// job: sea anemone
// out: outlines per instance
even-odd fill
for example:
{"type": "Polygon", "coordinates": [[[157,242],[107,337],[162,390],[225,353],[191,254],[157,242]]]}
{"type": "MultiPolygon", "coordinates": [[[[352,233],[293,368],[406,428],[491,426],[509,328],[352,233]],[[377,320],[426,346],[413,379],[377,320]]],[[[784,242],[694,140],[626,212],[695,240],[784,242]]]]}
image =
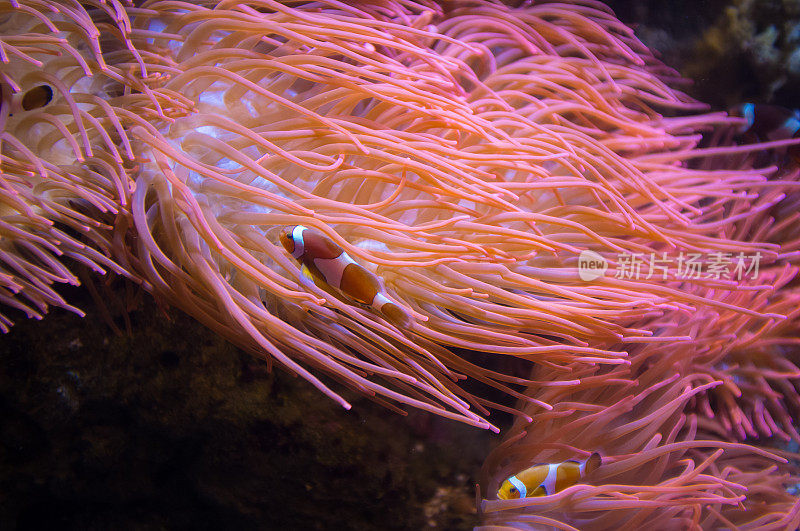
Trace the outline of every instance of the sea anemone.
{"type": "MultiPolygon", "coordinates": [[[[576,379],[573,387],[566,386],[566,377],[541,366],[533,370],[531,379],[550,383],[528,387],[526,394],[554,407],[549,412],[527,406],[531,419],[518,419],[485,463],[481,483],[486,498],[481,505],[486,528],[545,529],[713,529],[795,529],[800,523],[800,505],[793,490],[798,478],[796,446],[798,438],[793,416],[797,410],[798,359],[795,351],[797,322],[797,267],[791,264],[798,240],[793,213],[797,170],[792,164],[755,170],[771,178],[742,195],[731,189],[727,198],[698,197],[689,203],[698,210],[688,231],[714,230],[720,244],[736,241],[773,243],[775,256],[762,263],[760,270],[732,287],[685,281],[693,275],[670,275],[668,271],[656,270],[655,289],[673,288],[693,303],[691,312],[677,307],[639,321],[634,327],[653,331],[650,341],[630,340],[611,347],[627,354],[629,365],[596,367],[581,363],[572,364],[568,377],[576,379]],[[584,459],[594,451],[603,455],[603,465],[579,484],[546,497],[496,501],[494,495],[503,480],[533,464],[584,459]]],[[[685,178],[710,171],[719,177],[719,186],[730,185],[733,174],[723,170],[732,166],[749,173],[755,158],[747,154],[755,147],[731,144],[732,132],[742,127],[734,120],[692,115],[660,121],[660,125],[705,121],[706,137],[686,153],[644,154],[647,161],[672,161],[685,178]]],[[[705,268],[726,254],[707,250],[702,260],[705,268]]],[[[643,276],[654,266],[645,254],[641,264],[643,276]]],[[[617,262],[617,274],[630,272],[631,263],[617,262]]],[[[786,163],[779,150],[770,161],[786,163]]],[[[663,246],[648,244],[661,258],[663,246]]],[[[731,268],[739,252],[727,255],[731,268]]],[[[626,154],[629,160],[638,160],[636,152],[626,154]]]]}
{"type": "MultiPolygon", "coordinates": [[[[721,458],[717,448],[781,462],[780,456],[722,440],[695,440],[699,424],[681,412],[718,383],[708,366],[726,372],[725,349],[704,354],[701,370],[692,366],[690,352],[704,345],[695,329],[704,310],[729,323],[719,334],[773,329],[795,297],[771,300],[772,288],[757,282],[745,287],[725,278],[653,279],[627,272],[624,257],[715,252],[757,254],[784,285],[796,271],[780,263],[780,241],[741,227],[750,212],[773,211],[783,198],[767,178],[773,169],[706,167],[696,161],[726,154],[722,148],[698,148],[704,131],[741,123],[723,114],[696,114],[705,108],[669,86],[678,80],[607,9],[593,1],[518,6],[480,0],[453,3],[401,2],[180,2],[167,0],[130,4],[115,1],[0,3],[2,67],[3,302],[37,316],[62,301],[51,288],[55,282],[75,282],[61,256],[128,276],[158,299],[178,307],[244,349],[305,379],[346,408],[349,404],[333,386],[348,386],[393,409],[408,405],[481,427],[497,429],[485,419],[491,409],[513,411],[521,423],[560,419],[541,436],[562,451],[604,449],[612,456],[642,451],[636,464],[614,456],[599,477],[635,483],[631,472],[655,459],[666,478],[694,448],[704,470],[721,458]],[[324,235],[376,278],[408,319],[400,324],[330,286],[311,281],[279,242],[280,232],[298,224],[324,235]],[[530,379],[471,364],[469,351],[524,360],[533,370],[530,379]],[[559,439],[560,423],[578,422],[604,406],[611,410],[587,440],[559,439]],[[609,422],[623,437],[653,415],[660,421],[620,448],[600,437],[609,422]],[[611,265],[606,275],[582,281],[578,257],[587,252],[611,265]],[[499,403],[459,384],[465,377],[499,389],[521,404],[499,403]],[[631,393],[638,407],[613,406],[631,393]]],[[[743,495],[731,483],[684,471],[675,486],[691,494],[681,504],[740,504],[743,495]]],[[[551,455],[526,442],[521,451],[528,460],[551,455]]],[[[512,468],[490,465],[493,481],[512,468]]],[[[622,506],[588,501],[591,511],[622,506]]],[[[748,461],[736,474],[765,469],[748,461]]]]}

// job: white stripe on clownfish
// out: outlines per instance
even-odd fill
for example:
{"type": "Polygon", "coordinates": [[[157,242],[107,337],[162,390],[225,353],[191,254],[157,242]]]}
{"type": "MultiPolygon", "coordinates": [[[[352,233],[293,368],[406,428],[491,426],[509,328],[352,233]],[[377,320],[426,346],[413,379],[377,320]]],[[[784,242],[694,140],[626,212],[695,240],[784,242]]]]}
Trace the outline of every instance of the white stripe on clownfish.
{"type": "Polygon", "coordinates": [[[556,482],[558,470],[563,464],[552,464],[552,463],[548,465],[548,472],[546,477],[540,486],[545,490],[545,496],[555,492],[556,488],[556,482]]]}
{"type": "Polygon", "coordinates": [[[344,252],[335,258],[324,259],[326,258],[318,258],[314,259],[314,264],[320,272],[324,275],[324,279],[327,284],[338,290],[341,290],[341,284],[344,272],[348,265],[353,264],[359,265],[344,252]]]}
{"type": "Polygon", "coordinates": [[[336,290],[359,303],[370,306],[396,325],[408,326],[412,319],[405,310],[386,295],[378,276],[372,273],[352,259],[338,244],[323,234],[300,225],[281,232],[280,240],[285,249],[300,263],[303,274],[336,290]]]}
{"type": "MultiPolygon", "coordinates": [[[[293,228],[290,235],[293,243],[294,247],[290,252],[292,257],[300,261],[305,251],[304,246],[304,240],[302,236],[303,232],[306,230],[305,227],[298,225],[293,228]]],[[[284,234],[282,231],[281,236],[281,241],[283,244],[283,238],[284,234]]]]}
{"type": "Polygon", "coordinates": [[[516,488],[519,493],[519,498],[523,498],[527,497],[527,488],[523,482],[519,480],[516,476],[511,476],[506,480],[510,483],[516,488]]]}

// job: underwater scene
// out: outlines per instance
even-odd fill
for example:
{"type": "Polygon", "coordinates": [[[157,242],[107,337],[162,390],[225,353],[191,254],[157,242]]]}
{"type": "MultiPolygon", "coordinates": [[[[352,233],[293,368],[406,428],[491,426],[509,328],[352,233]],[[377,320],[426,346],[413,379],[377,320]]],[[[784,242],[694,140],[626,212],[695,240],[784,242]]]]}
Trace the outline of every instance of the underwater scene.
{"type": "Polygon", "coordinates": [[[252,0],[0,0],[0,529],[539,530],[797,530],[800,521],[800,2],[760,0],[655,1],[538,0],[252,0]]]}

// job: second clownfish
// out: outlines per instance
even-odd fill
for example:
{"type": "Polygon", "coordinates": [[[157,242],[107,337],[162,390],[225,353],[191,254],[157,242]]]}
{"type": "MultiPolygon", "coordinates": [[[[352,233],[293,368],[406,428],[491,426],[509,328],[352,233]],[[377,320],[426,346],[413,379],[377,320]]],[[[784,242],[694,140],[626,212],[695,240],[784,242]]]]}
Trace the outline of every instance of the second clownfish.
{"type": "Polygon", "coordinates": [[[743,135],[758,141],[781,140],[795,137],[800,129],[800,117],[797,112],[777,105],[745,103],[732,109],[732,114],[745,118],[746,122],[739,131],[743,135]]]}
{"type": "Polygon", "coordinates": [[[601,455],[595,452],[586,459],[580,461],[570,460],[555,464],[541,464],[530,467],[506,479],[501,485],[497,493],[498,499],[504,500],[551,495],[576,484],[587,474],[591,473],[602,464],[601,455]]]}
{"type": "Polygon", "coordinates": [[[283,246],[296,260],[302,264],[304,273],[308,274],[321,287],[332,287],[357,302],[371,307],[396,325],[409,326],[411,319],[407,312],[397,304],[387,297],[377,276],[356,262],[335,242],[320,232],[298,225],[281,232],[280,241],[283,246]]]}
{"type": "MultiPolygon", "coordinates": [[[[749,143],[754,142],[762,142],[791,139],[800,137],[800,111],[790,109],[776,105],[745,103],[732,109],[731,114],[742,117],[746,120],[738,132],[743,140],[749,143]]],[[[800,163],[800,145],[792,145],[787,147],[787,153],[795,163],[800,163]]]]}

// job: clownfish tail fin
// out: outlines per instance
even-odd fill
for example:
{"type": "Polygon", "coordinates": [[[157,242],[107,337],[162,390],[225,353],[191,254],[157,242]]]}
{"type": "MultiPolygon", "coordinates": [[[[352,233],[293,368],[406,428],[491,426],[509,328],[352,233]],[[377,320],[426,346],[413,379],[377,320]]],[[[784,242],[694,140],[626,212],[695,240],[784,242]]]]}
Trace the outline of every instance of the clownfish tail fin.
{"type": "Polygon", "coordinates": [[[587,459],[585,467],[585,473],[589,474],[593,472],[602,465],[602,458],[598,452],[593,452],[587,459]]]}
{"type": "Polygon", "coordinates": [[[408,327],[411,323],[411,316],[402,308],[394,302],[386,302],[381,306],[380,311],[383,316],[392,323],[400,327],[408,327]]]}

